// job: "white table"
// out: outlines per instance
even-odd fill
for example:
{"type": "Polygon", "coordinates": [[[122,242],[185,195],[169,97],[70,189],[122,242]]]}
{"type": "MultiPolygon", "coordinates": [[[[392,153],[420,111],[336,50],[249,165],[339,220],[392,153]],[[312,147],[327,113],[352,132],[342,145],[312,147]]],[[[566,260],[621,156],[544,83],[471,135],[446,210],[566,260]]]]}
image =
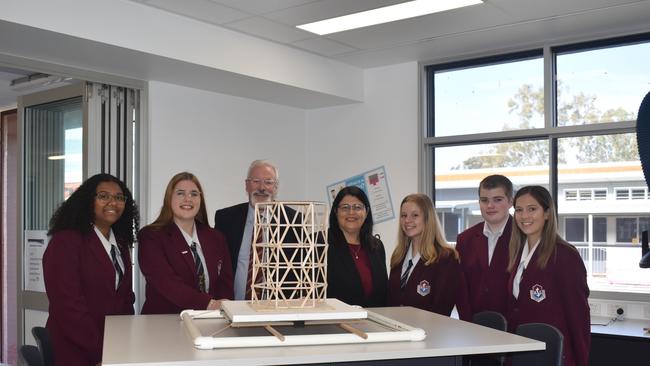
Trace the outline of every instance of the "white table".
{"type": "Polygon", "coordinates": [[[650,342],[650,333],[645,331],[644,328],[650,328],[650,321],[637,319],[625,319],[617,321],[611,321],[610,317],[600,317],[591,317],[591,330],[592,334],[606,335],[637,338],[646,340],[650,342]]]}
{"type": "Polygon", "coordinates": [[[462,355],[543,350],[544,343],[410,307],[373,308],[371,310],[377,313],[425,330],[427,337],[423,342],[398,342],[312,346],[270,347],[200,350],[194,348],[179,315],[108,316],[106,320],[103,350],[103,365],[110,366],[124,365],[137,366],[163,365],[168,366],[182,366],[223,365],[227,366],[330,363],[339,363],[363,361],[392,360],[422,358],[428,358],[427,364],[458,365],[462,355]]]}

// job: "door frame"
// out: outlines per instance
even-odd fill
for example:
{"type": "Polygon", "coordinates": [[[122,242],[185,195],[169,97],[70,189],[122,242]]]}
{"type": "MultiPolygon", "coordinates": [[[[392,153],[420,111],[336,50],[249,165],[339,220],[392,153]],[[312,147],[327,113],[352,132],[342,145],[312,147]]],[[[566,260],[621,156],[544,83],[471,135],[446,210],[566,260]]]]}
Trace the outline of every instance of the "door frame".
{"type": "MultiPolygon", "coordinates": [[[[80,83],[34,93],[18,97],[17,118],[18,127],[17,138],[19,144],[17,169],[18,173],[17,195],[18,199],[17,216],[17,279],[17,289],[18,293],[17,300],[17,341],[18,347],[23,344],[30,344],[34,342],[31,332],[25,330],[26,320],[26,310],[32,310],[48,312],[49,302],[45,293],[24,290],[24,255],[25,251],[24,224],[24,158],[25,154],[24,135],[24,114],[25,108],[55,101],[84,96],[84,81],[80,83]]],[[[85,167],[85,156],[82,163],[85,167]]],[[[84,120],[82,124],[86,129],[84,120]]]]}
{"type": "MultiPolygon", "coordinates": [[[[14,276],[4,276],[8,268],[3,265],[9,257],[13,258],[13,255],[5,256],[5,248],[9,253],[9,240],[5,240],[12,234],[15,234],[16,225],[10,225],[10,220],[5,219],[10,208],[6,207],[9,200],[4,199],[6,192],[17,182],[8,179],[9,168],[5,162],[11,160],[12,157],[8,156],[10,142],[8,138],[9,121],[8,117],[13,116],[13,128],[17,129],[17,108],[11,109],[0,111],[0,149],[3,153],[0,157],[0,206],[3,217],[0,223],[0,239],[2,242],[2,247],[0,250],[0,282],[4,287],[5,281],[10,282],[9,278],[14,276]]],[[[7,295],[14,292],[15,287],[7,288],[0,296],[0,308],[4,309],[0,317],[0,362],[9,361],[8,354],[9,348],[7,342],[11,337],[5,337],[5,327],[10,326],[11,322],[6,323],[5,314],[8,314],[10,309],[7,295]]],[[[12,142],[17,145],[17,140],[12,142]]]]}

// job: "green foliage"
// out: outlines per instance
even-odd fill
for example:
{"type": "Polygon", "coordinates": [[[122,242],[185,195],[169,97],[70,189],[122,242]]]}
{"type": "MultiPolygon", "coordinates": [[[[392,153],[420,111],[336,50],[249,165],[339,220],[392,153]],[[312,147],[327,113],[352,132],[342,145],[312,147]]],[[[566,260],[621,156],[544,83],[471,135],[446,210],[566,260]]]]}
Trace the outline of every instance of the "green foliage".
{"type": "MultiPolygon", "coordinates": [[[[635,136],[631,140],[629,134],[584,136],[567,139],[565,144],[559,144],[559,163],[565,163],[568,152],[575,156],[575,161],[579,163],[591,163],[639,160],[635,136]]],[[[547,140],[532,141],[528,140],[495,144],[491,146],[479,156],[472,157],[464,161],[457,169],[470,169],[533,166],[543,166],[549,164],[549,144],[547,140]]],[[[636,114],[620,107],[602,112],[596,106],[596,97],[587,95],[581,92],[568,98],[563,95],[570,95],[569,90],[558,83],[558,97],[559,103],[557,113],[558,126],[581,125],[608,122],[616,122],[634,120],[636,114]]],[[[530,129],[532,119],[544,117],[544,93],[543,88],[535,89],[532,85],[526,84],[521,86],[517,92],[508,102],[508,112],[519,117],[519,124],[515,127],[504,125],[502,130],[523,129],[530,129]]]]}

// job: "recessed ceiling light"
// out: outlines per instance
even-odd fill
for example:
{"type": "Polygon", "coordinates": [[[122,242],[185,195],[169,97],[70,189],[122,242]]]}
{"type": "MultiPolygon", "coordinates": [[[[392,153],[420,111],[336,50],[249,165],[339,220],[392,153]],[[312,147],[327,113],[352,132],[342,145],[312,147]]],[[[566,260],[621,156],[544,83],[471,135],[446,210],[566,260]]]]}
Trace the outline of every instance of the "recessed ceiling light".
{"type": "Polygon", "coordinates": [[[448,10],[482,3],[482,0],[415,0],[402,3],[338,17],[296,26],[296,27],[319,35],[323,35],[348,30],[384,23],[405,19],[448,10]]]}

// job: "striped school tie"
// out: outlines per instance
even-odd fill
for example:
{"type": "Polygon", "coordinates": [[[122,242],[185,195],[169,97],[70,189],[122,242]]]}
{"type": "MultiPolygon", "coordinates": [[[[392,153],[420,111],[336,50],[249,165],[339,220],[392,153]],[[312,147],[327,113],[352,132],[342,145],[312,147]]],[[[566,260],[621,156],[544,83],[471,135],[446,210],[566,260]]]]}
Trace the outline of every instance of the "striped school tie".
{"type": "Polygon", "coordinates": [[[113,264],[117,274],[118,281],[117,282],[119,287],[119,285],[124,275],[123,271],[119,264],[117,257],[117,249],[116,245],[111,245],[111,249],[110,252],[113,264]]]}
{"type": "Polygon", "coordinates": [[[412,259],[409,259],[407,268],[405,272],[401,275],[400,282],[400,289],[403,289],[405,286],[407,282],[410,271],[413,265],[412,259]]]}
{"type": "Polygon", "coordinates": [[[203,266],[201,259],[198,254],[197,244],[194,242],[192,242],[191,249],[194,257],[195,263],[196,272],[198,279],[198,287],[200,291],[205,293],[207,289],[206,288],[205,274],[203,266]]]}

